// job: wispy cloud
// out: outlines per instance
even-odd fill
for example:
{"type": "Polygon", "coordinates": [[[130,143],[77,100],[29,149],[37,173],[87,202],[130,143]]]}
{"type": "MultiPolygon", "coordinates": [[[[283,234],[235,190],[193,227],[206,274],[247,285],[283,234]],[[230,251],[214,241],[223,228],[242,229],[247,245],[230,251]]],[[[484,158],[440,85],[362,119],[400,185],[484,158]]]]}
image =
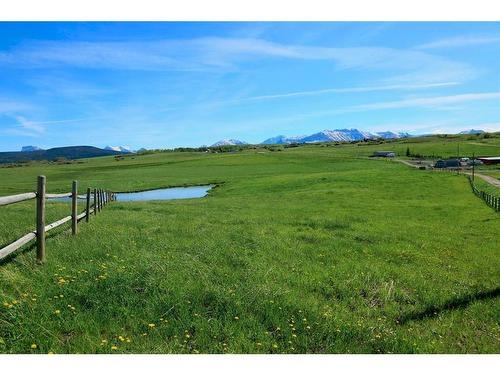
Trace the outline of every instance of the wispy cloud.
{"type": "Polygon", "coordinates": [[[5,134],[18,135],[32,137],[38,137],[45,133],[46,130],[44,126],[41,124],[30,121],[24,117],[15,115],[16,116],[11,116],[15,119],[17,123],[9,126],[1,132],[5,134]]]}
{"type": "Polygon", "coordinates": [[[365,69],[386,70],[391,76],[400,74],[401,80],[416,79],[420,82],[459,81],[469,78],[474,74],[473,69],[466,64],[431,54],[427,52],[413,49],[399,49],[380,47],[332,47],[328,46],[283,44],[257,38],[230,38],[212,37],[186,40],[162,40],[139,42],[32,41],[21,44],[0,53],[0,66],[14,66],[18,68],[74,67],[92,69],[155,70],[201,71],[212,70],[218,72],[237,69],[240,62],[262,59],[324,60],[332,62],[337,69],[365,69]]]}
{"type": "Polygon", "coordinates": [[[246,97],[224,102],[225,103],[235,103],[251,101],[255,101],[279,99],[283,99],[297,97],[315,96],[336,93],[352,93],[382,91],[405,90],[414,90],[434,88],[459,85],[459,82],[437,82],[439,83],[419,84],[405,84],[393,85],[373,86],[338,88],[331,88],[318,90],[300,91],[277,94],[246,97]]]}
{"type": "Polygon", "coordinates": [[[12,100],[8,99],[4,99],[0,98],[0,114],[6,114],[13,113],[17,111],[21,111],[30,110],[34,108],[32,104],[21,101],[12,100]]]}
{"type": "Polygon", "coordinates": [[[440,39],[427,43],[416,46],[415,48],[420,49],[430,49],[445,48],[464,47],[474,45],[482,45],[487,44],[500,43],[500,35],[481,36],[467,35],[453,37],[440,39]]]}
{"type": "Polygon", "coordinates": [[[447,106],[452,104],[475,101],[490,100],[500,99],[500,92],[488,92],[484,93],[472,93],[444,96],[415,98],[392,101],[381,102],[359,105],[350,107],[350,109],[356,111],[377,110],[390,109],[414,107],[434,107],[447,106]]]}

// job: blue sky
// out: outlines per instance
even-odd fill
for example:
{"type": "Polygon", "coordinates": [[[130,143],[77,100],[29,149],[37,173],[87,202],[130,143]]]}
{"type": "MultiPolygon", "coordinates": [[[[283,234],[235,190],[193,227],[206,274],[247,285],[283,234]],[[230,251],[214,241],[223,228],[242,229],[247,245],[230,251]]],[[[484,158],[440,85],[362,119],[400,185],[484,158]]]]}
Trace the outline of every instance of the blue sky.
{"type": "Polygon", "coordinates": [[[414,134],[460,131],[471,128],[500,131],[500,23],[303,23],[190,23],[186,22],[140,23],[5,23],[0,23],[0,151],[18,150],[24,145],[37,145],[45,148],[69,145],[126,145],[136,148],[164,148],[210,144],[224,138],[235,138],[255,143],[276,135],[305,135],[326,129],[349,128],[371,131],[407,131],[414,134]]]}

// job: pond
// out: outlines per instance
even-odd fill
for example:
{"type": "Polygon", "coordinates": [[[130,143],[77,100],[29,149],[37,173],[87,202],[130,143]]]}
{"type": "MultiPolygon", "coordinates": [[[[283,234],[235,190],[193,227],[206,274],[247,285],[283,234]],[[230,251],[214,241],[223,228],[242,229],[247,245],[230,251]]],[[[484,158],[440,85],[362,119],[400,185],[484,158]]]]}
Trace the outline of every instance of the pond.
{"type": "MultiPolygon", "coordinates": [[[[117,201],[127,202],[132,201],[169,200],[199,198],[205,197],[208,193],[208,191],[214,187],[214,185],[207,185],[203,186],[178,187],[150,190],[138,192],[122,193],[115,193],[117,201]]],[[[54,202],[71,202],[71,197],[65,197],[63,198],[52,198],[48,200],[54,202]]],[[[85,199],[83,195],[79,195],[79,200],[85,199]]],[[[93,200],[93,195],[90,196],[93,200]]]]}
{"type": "Polygon", "coordinates": [[[167,200],[198,198],[205,197],[208,193],[208,191],[214,187],[214,185],[207,185],[203,186],[199,186],[181,187],[169,188],[127,193],[116,193],[116,200],[124,202],[131,201],[167,200]]]}

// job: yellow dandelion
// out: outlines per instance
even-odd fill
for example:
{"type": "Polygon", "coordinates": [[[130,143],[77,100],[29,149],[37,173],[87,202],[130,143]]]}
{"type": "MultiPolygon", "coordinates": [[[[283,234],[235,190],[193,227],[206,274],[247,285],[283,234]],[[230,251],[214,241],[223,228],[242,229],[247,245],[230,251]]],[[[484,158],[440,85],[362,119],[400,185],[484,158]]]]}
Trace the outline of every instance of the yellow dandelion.
{"type": "Polygon", "coordinates": [[[123,342],[124,340],[125,342],[125,338],[123,336],[119,336],[118,339],[123,342]]]}
{"type": "Polygon", "coordinates": [[[296,338],[298,336],[296,334],[292,334],[292,337],[296,338]]]}
{"type": "Polygon", "coordinates": [[[258,346],[262,346],[262,343],[258,342],[255,344],[258,346]]]}
{"type": "Polygon", "coordinates": [[[102,343],[104,344],[108,342],[108,340],[106,339],[102,339],[101,342],[102,343]]]}
{"type": "Polygon", "coordinates": [[[237,316],[234,317],[235,320],[239,320],[239,317],[237,316]]]}
{"type": "Polygon", "coordinates": [[[51,351],[50,351],[46,354],[52,355],[53,354],[55,353],[51,351]]]}
{"type": "Polygon", "coordinates": [[[129,339],[128,337],[126,340],[127,343],[130,343],[131,341],[130,337],[129,339]]]}
{"type": "Polygon", "coordinates": [[[309,326],[307,326],[306,329],[310,330],[312,328],[309,326]]]}
{"type": "Polygon", "coordinates": [[[186,338],[190,338],[191,336],[188,334],[185,335],[186,338]]]}
{"type": "Polygon", "coordinates": [[[111,350],[117,350],[118,348],[118,347],[113,345],[112,347],[111,345],[111,350]]]}
{"type": "Polygon", "coordinates": [[[61,311],[59,310],[55,310],[54,313],[56,314],[60,314],[61,311]]]}
{"type": "Polygon", "coordinates": [[[33,343],[31,346],[31,349],[36,349],[37,348],[37,344],[33,343]]]}
{"type": "Polygon", "coordinates": [[[9,305],[9,303],[8,302],[4,302],[3,305],[3,306],[8,307],[9,305]]]}
{"type": "Polygon", "coordinates": [[[155,326],[155,324],[153,323],[149,323],[148,326],[150,328],[154,328],[155,326]]]}
{"type": "Polygon", "coordinates": [[[274,348],[278,348],[278,345],[277,344],[273,344],[272,347],[274,348]]]}

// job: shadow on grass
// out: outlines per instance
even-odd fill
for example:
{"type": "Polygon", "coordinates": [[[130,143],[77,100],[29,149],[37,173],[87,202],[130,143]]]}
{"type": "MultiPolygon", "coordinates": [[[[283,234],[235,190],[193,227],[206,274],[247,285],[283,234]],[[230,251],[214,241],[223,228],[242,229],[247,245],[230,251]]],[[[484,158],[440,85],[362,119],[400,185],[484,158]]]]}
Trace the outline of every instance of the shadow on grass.
{"type": "Polygon", "coordinates": [[[397,319],[397,324],[404,324],[413,321],[423,320],[424,319],[433,317],[441,313],[461,308],[465,308],[474,302],[483,300],[492,299],[500,296],[500,288],[497,288],[490,290],[468,295],[447,301],[443,304],[436,306],[431,306],[423,311],[403,315],[397,319]]]}

